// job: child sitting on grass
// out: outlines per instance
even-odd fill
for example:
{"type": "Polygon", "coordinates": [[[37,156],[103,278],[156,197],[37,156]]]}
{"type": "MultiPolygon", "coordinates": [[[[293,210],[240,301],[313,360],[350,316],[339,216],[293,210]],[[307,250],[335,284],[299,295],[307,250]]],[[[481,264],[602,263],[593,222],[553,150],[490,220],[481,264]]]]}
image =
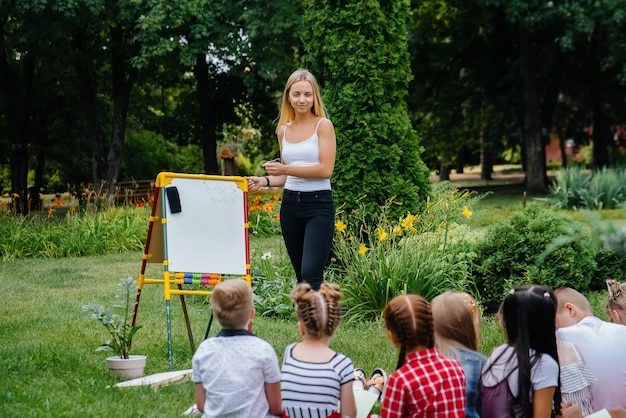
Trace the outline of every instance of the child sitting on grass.
{"type": "Polygon", "coordinates": [[[429,303],[423,297],[416,295],[402,295],[394,298],[385,305],[383,314],[386,329],[392,343],[400,351],[396,371],[389,376],[384,394],[381,413],[382,418],[399,417],[437,417],[458,418],[465,417],[466,393],[465,377],[461,365],[456,361],[440,354],[435,347],[433,319],[429,303]]]}
{"type": "Polygon", "coordinates": [[[280,373],[277,357],[273,348],[270,344],[248,331],[248,327],[254,316],[252,288],[242,279],[229,279],[215,286],[211,299],[212,313],[223,329],[217,335],[202,342],[192,359],[192,381],[196,382],[195,387],[196,405],[205,418],[214,417],[269,417],[281,414],[280,373]]]}
{"type": "Polygon", "coordinates": [[[481,311],[474,298],[466,292],[448,291],[435,297],[431,302],[431,308],[433,316],[436,347],[444,356],[457,360],[465,371],[466,387],[466,418],[482,418],[482,406],[479,381],[482,369],[487,359],[484,355],[478,352],[478,342],[481,311]]]}
{"type": "Polygon", "coordinates": [[[292,292],[292,298],[295,302],[299,329],[303,342],[289,344],[285,350],[282,367],[281,388],[283,402],[284,416],[291,418],[316,417],[356,417],[356,408],[353,391],[354,367],[350,358],[329,348],[330,341],[340,322],[341,309],[339,303],[342,296],[338,285],[324,282],[318,291],[314,291],[308,283],[299,284],[292,292]],[[337,412],[340,405],[341,413],[337,412]]]}

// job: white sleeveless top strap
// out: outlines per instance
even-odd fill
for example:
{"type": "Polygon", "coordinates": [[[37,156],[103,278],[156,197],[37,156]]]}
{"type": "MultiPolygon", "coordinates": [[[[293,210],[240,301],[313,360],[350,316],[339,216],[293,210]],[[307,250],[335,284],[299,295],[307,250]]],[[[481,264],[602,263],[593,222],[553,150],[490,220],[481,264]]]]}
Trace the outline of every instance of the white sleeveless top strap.
{"type": "MultiPolygon", "coordinates": [[[[282,148],[282,159],[287,165],[300,166],[311,166],[320,164],[319,153],[319,144],[318,129],[319,125],[324,118],[321,118],[317,123],[314,134],[306,140],[296,143],[289,143],[286,139],[286,128],[287,124],[284,125],[283,137],[281,142],[282,148]]],[[[284,188],[289,190],[306,192],[324,190],[331,190],[331,186],[330,179],[313,179],[291,176],[287,176],[286,182],[284,188]]]]}

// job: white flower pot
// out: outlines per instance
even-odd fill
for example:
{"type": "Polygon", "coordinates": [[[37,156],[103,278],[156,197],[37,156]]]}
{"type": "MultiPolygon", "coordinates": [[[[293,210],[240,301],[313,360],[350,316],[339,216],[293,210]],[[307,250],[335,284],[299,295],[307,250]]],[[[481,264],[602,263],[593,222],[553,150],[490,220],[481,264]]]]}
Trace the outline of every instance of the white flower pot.
{"type": "Polygon", "coordinates": [[[143,355],[130,355],[128,359],[124,359],[117,356],[108,357],[106,360],[107,365],[110,371],[115,375],[118,380],[123,380],[132,379],[144,376],[144,370],[147,357],[143,355]]]}

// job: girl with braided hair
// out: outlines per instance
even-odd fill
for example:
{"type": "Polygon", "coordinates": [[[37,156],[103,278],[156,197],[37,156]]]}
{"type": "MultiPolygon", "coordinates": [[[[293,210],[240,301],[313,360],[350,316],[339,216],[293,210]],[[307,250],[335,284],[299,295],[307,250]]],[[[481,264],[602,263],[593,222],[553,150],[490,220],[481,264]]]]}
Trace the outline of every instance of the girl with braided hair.
{"type": "Polygon", "coordinates": [[[389,376],[384,394],[381,412],[382,418],[401,417],[465,417],[466,395],[465,375],[461,366],[456,360],[445,357],[438,352],[435,346],[433,319],[429,303],[420,295],[400,295],[388,302],[383,313],[385,325],[391,342],[400,351],[396,371],[389,376]]]}
{"type": "Polygon", "coordinates": [[[319,291],[314,291],[309,283],[301,283],[292,291],[291,296],[296,306],[299,331],[302,337],[301,342],[291,344],[285,349],[281,373],[281,390],[283,410],[283,417],[296,418],[311,417],[356,418],[356,408],[352,386],[354,379],[354,367],[350,358],[329,348],[330,341],[340,322],[341,311],[340,300],[343,296],[337,284],[322,282],[319,291]],[[341,405],[341,413],[337,412],[341,405]]]}
{"type": "Polygon", "coordinates": [[[606,280],[608,295],[605,307],[605,311],[607,315],[608,321],[624,325],[626,325],[626,283],[620,283],[614,280],[606,280]]]}

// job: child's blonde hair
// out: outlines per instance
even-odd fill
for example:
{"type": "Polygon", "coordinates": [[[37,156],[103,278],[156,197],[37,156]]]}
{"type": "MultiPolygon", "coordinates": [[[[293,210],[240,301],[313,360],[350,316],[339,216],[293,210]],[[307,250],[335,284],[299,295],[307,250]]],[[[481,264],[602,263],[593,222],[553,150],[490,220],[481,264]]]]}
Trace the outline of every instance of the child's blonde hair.
{"type": "Polygon", "coordinates": [[[615,310],[622,311],[626,311],[626,283],[620,283],[614,280],[607,280],[606,282],[609,295],[608,295],[605,307],[605,311],[610,322],[614,322],[612,311],[615,310]]]}
{"type": "Polygon", "coordinates": [[[473,351],[477,351],[478,347],[478,335],[481,312],[475,300],[468,293],[462,292],[446,291],[446,292],[434,298],[431,302],[431,308],[433,319],[436,344],[441,353],[445,353],[454,349],[455,343],[459,344],[473,351]]]}
{"type": "Polygon", "coordinates": [[[250,285],[244,279],[228,279],[215,286],[211,298],[211,307],[217,320],[224,329],[237,329],[246,328],[250,320],[253,307],[253,297],[250,285]]]}
{"type": "Polygon", "coordinates": [[[405,359],[406,351],[417,347],[434,348],[434,336],[433,319],[429,303],[422,296],[409,294],[395,297],[385,305],[383,313],[386,328],[395,336],[400,347],[400,352],[396,369],[403,365],[405,359]]]}
{"type": "Polygon", "coordinates": [[[291,296],[295,303],[298,320],[302,322],[309,335],[319,338],[322,337],[330,337],[339,326],[341,314],[341,308],[339,301],[343,296],[338,285],[325,282],[321,284],[319,291],[314,291],[309,283],[301,283],[292,291],[291,296]]]}

